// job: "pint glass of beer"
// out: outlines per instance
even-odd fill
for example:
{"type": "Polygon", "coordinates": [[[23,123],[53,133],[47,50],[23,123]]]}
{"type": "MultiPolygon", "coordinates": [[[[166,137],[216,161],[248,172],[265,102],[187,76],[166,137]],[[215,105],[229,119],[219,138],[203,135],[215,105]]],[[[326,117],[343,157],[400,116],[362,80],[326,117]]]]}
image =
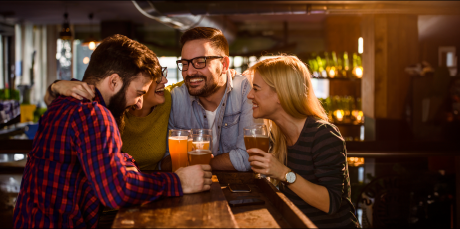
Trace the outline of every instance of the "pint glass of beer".
{"type": "Polygon", "coordinates": [[[172,172],[175,172],[178,168],[182,167],[186,167],[188,162],[187,157],[187,149],[188,137],[191,131],[187,130],[177,130],[173,129],[169,131],[169,139],[168,139],[170,155],[171,155],[172,167],[172,172]]]}
{"type": "Polygon", "coordinates": [[[202,134],[191,134],[189,138],[189,144],[191,139],[191,149],[188,153],[188,159],[189,165],[202,164],[210,164],[210,161],[212,157],[212,135],[202,134]]]}
{"type": "MultiPolygon", "coordinates": [[[[259,125],[255,125],[244,128],[244,140],[247,151],[248,149],[257,148],[265,152],[269,152],[269,137],[266,125],[260,124],[259,125]]],[[[261,178],[260,174],[256,173],[254,173],[254,178],[259,179],[261,178]]],[[[255,155],[257,154],[249,153],[249,156],[255,155]]]]}

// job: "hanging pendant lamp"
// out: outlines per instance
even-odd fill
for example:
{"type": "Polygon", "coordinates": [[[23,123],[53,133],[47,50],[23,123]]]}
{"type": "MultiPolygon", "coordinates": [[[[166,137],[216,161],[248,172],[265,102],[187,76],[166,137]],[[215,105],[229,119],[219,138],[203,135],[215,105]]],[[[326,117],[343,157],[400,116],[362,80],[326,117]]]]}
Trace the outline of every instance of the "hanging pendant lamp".
{"type": "Polygon", "coordinates": [[[84,46],[88,46],[90,50],[95,50],[95,49],[100,42],[93,36],[93,29],[92,31],[93,23],[92,25],[93,14],[91,13],[90,12],[89,16],[91,27],[90,32],[90,36],[85,39],[81,45],[84,46]]]}
{"type": "Polygon", "coordinates": [[[72,38],[72,34],[70,30],[70,26],[68,20],[68,16],[67,11],[64,15],[64,23],[63,23],[61,32],[59,34],[60,39],[65,40],[70,40],[72,38]]]}

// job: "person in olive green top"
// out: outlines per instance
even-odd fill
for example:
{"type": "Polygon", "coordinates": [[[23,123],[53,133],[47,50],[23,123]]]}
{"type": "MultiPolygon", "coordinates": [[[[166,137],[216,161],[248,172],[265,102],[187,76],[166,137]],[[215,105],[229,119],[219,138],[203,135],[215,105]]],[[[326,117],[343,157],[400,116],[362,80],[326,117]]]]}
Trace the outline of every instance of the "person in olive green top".
{"type": "MultiPolygon", "coordinates": [[[[160,81],[152,83],[148,91],[143,97],[143,105],[136,105],[124,114],[124,125],[120,128],[123,144],[122,151],[130,154],[136,162],[140,170],[156,170],[160,169],[158,164],[161,160],[161,170],[171,170],[171,161],[170,156],[164,157],[166,148],[168,122],[171,108],[171,90],[176,87],[180,87],[184,81],[165,87],[167,81],[167,69],[163,67],[163,76],[160,81]]],[[[56,81],[49,86],[44,99],[48,106],[58,95],[71,96],[78,99],[88,98],[89,99],[94,98],[95,94],[93,86],[80,81],[67,81],[63,80],[56,81]]],[[[230,73],[232,77],[236,74],[236,70],[230,69],[230,73]]],[[[130,167],[127,169],[135,169],[135,167],[130,167]]]]}

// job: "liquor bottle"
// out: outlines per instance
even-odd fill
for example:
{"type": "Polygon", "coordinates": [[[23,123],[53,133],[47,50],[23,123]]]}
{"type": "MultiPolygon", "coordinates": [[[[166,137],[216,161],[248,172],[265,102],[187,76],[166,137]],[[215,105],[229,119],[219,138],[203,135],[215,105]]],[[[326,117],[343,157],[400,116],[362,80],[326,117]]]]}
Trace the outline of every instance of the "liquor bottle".
{"type": "Polygon", "coordinates": [[[338,65],[337,56],[335,52],[332,52],[332,66],[330,71],[330,75],[338,76],[338,65]]]}
{"type": "Polygon", "coordinates": [[[326,69],[327,76],[332,78],[335,77],[335,73],[333,69],[332,70],[331,61],[332,63],[331,57],[330,57],[328,52],[326,52],[324,53],[326,61],[326,66],[325,71],[326,69]]]}
{"type": "Polygon", "coordinates": [[[316,58],[318,65],[318,70],[319,76],[323,76],[323,77],[327,76],[326,73],[325,68],[325,64],[322,58],[318,55],[316,58]]]}
{"type": "Polygon", "coordinates": [[[343,57],[343,68],[342,73],[343,77],[348,77],[349,75],[349,73],[348,73],[350,69],[349,64],[348,53],[346,52],[344,52],[343,57]]]}
{"type": "Polygon", "coordinates": [[[353,53],[353,60],[352,64],[353,62],[352,69],[352,75],[355,77],[357,77],[357,73],[356,73],[358,65],[357,54],[355,53],[353,53]]]}

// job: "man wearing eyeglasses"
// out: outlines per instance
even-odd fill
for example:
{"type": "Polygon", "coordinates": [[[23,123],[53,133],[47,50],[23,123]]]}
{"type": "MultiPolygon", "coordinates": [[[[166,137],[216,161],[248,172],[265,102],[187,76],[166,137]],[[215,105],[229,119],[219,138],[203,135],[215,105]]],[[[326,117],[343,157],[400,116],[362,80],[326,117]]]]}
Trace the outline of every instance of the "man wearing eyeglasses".
{"type": "Polygon", "coordinates": [[[232,78],[228,72],[230,62],[229,57],[229,47],[226,39],[220,30],[207,27],[197,27],[184,32],[180,40],[182,47],[181,60],[177,60],[177,65],[182,74],[184,81],[183,85],[172,90],[172,105],[168,129],[212,129],[213,136],[212,147],[214,157],[211,161],[211,167],[215,170],[229,170],[248,171],[251,167],[248,161],[248,155],[245,148],[243,136],[243,128],[254,123],[252,115],[252,104],[247,102],[247,95],[251,88],[250,84],[245,76],[237,75],[232,78]]]}

